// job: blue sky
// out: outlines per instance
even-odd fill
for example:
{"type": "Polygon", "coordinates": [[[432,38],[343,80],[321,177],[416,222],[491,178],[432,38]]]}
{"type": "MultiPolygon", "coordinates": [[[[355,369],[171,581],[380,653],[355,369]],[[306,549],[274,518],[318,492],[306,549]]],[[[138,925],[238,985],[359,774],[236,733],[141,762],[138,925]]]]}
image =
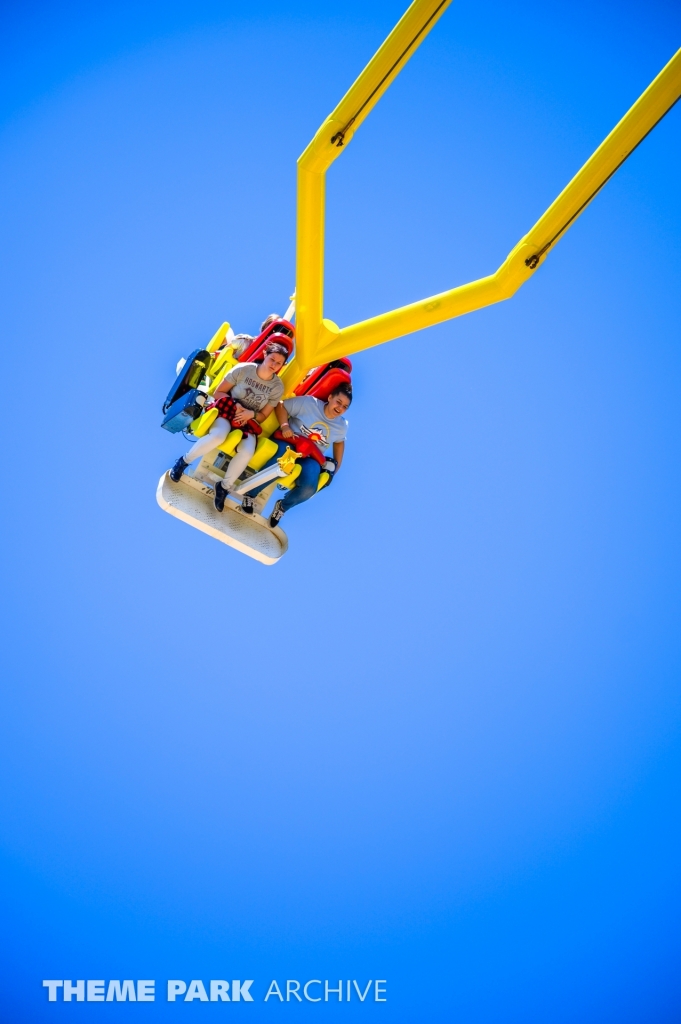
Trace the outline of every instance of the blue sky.
{"type": "MultiPolygon", "coordinates": [[[[105,3],[2,5],[0,130],[3,356],[7,371],[3,537],[5,665],[0,733],[3,936],[0,1019],[21,1022],[245,1016],[478,1024],[675,1022],[679,1016],[679,756],[681,431],[679,107],[644,142],[514,300],[357,356],[347,460],[332,489],[287,516],[290,552],[275,568],[263,568],[162,514],[154,500],[155,482],[180,452],[177,439],[158,428],[177,358],[206,341],[224,319],[249,332],[272,310],[283,311],[294,279],[295,158],[402,13],[400,2],[311,4],[105,3]],[[262,1000],[271,979],[387,979],[387,1003],[283,1005],[262,1000]],[[155,1004],[48,1004],[42,979],[157,979],[155,1004]],[[166,1004],[165,979],[254,978],[254,1004],[166,1004]]],[[[342,325],[493,271],[679,46],[681,14],[673,3],[476,4],[456,1],[329,172],[326,313],[342,325]]]]}

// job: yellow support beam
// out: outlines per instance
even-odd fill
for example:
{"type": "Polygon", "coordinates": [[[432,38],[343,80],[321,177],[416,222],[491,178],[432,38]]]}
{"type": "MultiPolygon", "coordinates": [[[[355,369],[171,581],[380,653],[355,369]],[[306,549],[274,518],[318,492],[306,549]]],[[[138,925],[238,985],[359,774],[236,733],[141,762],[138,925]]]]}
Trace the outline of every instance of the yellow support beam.
{"type": "Polygon", "coordinates": [[[297,250],[296,284],[297,364],[286,372],[287,384],[319,361],[317,354],[322,329],[323,306],[325,174],[331,164],[343,151],[357,129],[449,5],[452,0],[415,0],[372,59],[331,114],[322,125],[298,161],[297,250]]]}
{"type": "Polygon", "coordinates": [[[342,329],[323,317],[324,228],[325,172],[452,0],[415,0],[377,53],[318,132],[298,161],[297,279],[297,356],[284,375],[290,390],[310,367],[365,349],[511,297],[526,282],[548,253],[632,152],[681,97],[681,49],[679,50],[533,227],[516,246],[494,274],[342,329]]]}

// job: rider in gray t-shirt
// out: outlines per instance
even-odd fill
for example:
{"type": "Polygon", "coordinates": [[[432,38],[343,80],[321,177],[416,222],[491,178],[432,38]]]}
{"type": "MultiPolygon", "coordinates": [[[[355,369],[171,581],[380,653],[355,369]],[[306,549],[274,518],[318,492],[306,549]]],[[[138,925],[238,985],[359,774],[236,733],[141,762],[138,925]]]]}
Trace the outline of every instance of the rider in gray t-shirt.
{"type": "Polygon", "coordinates": [[[192,461],[202,457],[224,442],[233,428],[241,428],[245,431],[225,473],[224,480],[216,482],[214,500],[217,511],[222,512],[228,490],[246,467],[256,449],[256,435],[248,431],[247,424],[250,418],[262,423],[276,406],[284,392],[284,386],[278,375],[283,368],[289,353],[288,347],[274,342],[266,344],[262,362],[238,364],[229,371],[216,389],[213,397],[217,400],[227,396],[234,399],[234,409],[227,412],[222,411],[205,436],[196,441],[188,453],[178,459],[170,472],[171,479],[177,482],[192,461]]]}
{"type": "MultiPolygon", "coordinates": [[[[232,398],[239,402],[247,409],[259,412],[269,405],[275,407],[284,394],[284,385],[280,378],[276,375],[268,379],[261,379],[257,372],[260,367],[258,363],[237,363],[225,376],[224,381],[233,386],[229,390],[232,398]]],[[[221,393],[227,391],[223,383],[219,389],[221,393]]]]}
{"type": "Polygon", "coordinates": [[[332,415],[330,419],[325,412],[327,403],[310,395],[286,399],[283,403],[292,432],[299,435],[305,436],[315,441],[320,449],[325,450],[332,444],[345,441],[348,429],[348,421],[341,415],[332,415]]]}
{"type": "MultiPolygon", "coordinates": [[[[344,415],[353,399],[350,385],[343,382],[331,391],[326,402],[311,396],[304,396],[287,399],[277,405],[276,410],[282,436],[285,440],[277,442],[277,453],[264,465],[271,466],[286,451],[288,441],[292,441],[296,435],[304,437],[313,442],[322,454],[328,456],[323,466],[312,457],[304,457],[300,460],[301,472],[293,489],[288,491],[283,499],[276,502],[270,518],[270,526],[275,527],[290,508],[307,500],[316,493],[321,472],[326,471],[330,472],[329,483],[342,462],[348,425],[344,415]],[[333,459],[327,450],[332,446],[333,459]]],[[[244,496],[241,509],[249,513],[253,512],[253,497],[270,484],[265,483],[244,496]]]]}

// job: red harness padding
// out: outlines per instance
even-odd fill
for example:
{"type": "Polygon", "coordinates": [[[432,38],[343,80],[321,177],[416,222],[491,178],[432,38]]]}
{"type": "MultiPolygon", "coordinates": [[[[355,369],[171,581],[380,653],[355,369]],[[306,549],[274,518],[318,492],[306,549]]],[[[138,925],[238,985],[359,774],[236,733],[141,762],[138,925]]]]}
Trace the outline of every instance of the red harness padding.
{"type": "MultiPolygon", "coordinates": [[[[225,418],[231,423],[237,412],[237,402],[227,394],[217,399],[209,408],[218,408],[219,418],[225,418]]],[[[260,424],[254,419],[250,419],[237,428],[241,430],[245,433],[250,433],[256,435],[260,435],[262,431],[260,424]]]]}
{"type": "Polygon", "coordinates": [[[289,440],[283,437],[281,430],[277,429],[272,436],[275,440],[281,441],[293,447],[295,451],[303,455],[303,457],[311,457],[322,467],[326,461],[326,458],[315,443],[308,438],[300,435],[294,435],[293,440],[289,440]]]}

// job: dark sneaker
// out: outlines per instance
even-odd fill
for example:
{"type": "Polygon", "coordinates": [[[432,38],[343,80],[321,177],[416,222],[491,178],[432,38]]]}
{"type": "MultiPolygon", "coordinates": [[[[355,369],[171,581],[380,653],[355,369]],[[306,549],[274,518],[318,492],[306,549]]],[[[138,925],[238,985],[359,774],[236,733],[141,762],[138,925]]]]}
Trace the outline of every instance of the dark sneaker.
{"type": "Polygon", "coordinates": [[[180,457],[169,472],[170,477],[175,483],[179,482],[184,472],[185,472],[189,465],[182,457],[180,457]]]}
{"type": "Polygon", "coordinates": [[[281,500],[277,500],[270,517],[270,527],[275,528],[283,517],[285,513],[281,500]]]}
{"type": "Polygon", "coordinates": [[[253,498],[248,495],[243,495],[241,507],[242,511],[250,515],[252,515],[254,511],[254,505],[253,498]]]}
{"type": "Polygon", "coordinates": [[[214,506],[219,513],[224,511],[225,500],[227,496],[228,492],[219,481],[215,484],[214,495],[214,506]]]}

